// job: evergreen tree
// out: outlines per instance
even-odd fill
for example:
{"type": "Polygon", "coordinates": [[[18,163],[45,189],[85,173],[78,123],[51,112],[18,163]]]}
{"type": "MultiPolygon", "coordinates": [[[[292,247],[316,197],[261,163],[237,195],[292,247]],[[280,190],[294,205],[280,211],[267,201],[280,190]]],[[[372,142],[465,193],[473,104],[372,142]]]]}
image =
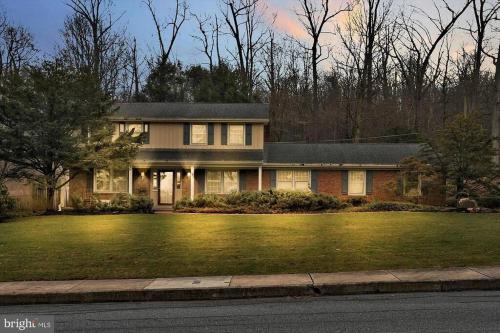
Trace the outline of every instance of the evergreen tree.
{"type": "Polygon", "coordinates": [[[436,139],[430,142],[424,152],[429,163],[448,180],[452,182],[458,193],[469,187],[469,185],[476,184],[481,184],[488,187],[493,186],[493,179],[499,175],[497,167],[493,161],[496,152],[492,145],[492,139],[489,133],[482,126],[478,120],[479,116],[477,114],[465,113],[461,113],[448,123],[442,131],[437,134],[436,139]]]}
{"type": "Polygon", "coordinates": [[[49,210],[55,208],[54,197],[57,190],[69,181],[68,176],[73,177],[79,172],[97,167],[106,167],[112,164],[126,166],[138,148],[135,140],[127,133],[113,140],[114,128],[108,119],[113,112],[112,103],[93,83],[92,77],[67,67],[56,61],[46,62],[39,66],[27,69],[19,74],[8,77],[1,87],[0,100],[0,160],[10,163],[12,171],[16,173],[17,177],[37,182],[47,188],[47,205],[49,210]]]}

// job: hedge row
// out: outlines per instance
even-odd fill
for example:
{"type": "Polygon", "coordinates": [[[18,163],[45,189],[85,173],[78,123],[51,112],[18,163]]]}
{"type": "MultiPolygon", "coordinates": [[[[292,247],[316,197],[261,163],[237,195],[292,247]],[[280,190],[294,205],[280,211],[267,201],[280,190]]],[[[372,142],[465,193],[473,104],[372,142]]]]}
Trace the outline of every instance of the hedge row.
{"type": "Polygon", "coordinates": [[[222,196],[216,195],[199,195],[192,201],[188,199],[183,199],[175,204],[175,210],[185,212],[207,212],[258,213],[290,212],[331,211],[339,210],[348,206],[333,196],[322,194],[299,192],[288,192],[271,190],[262,192],[234,192],[230,194],[222,196]]]}
{"type": "Polygon", "coordinates": [[[153,200],[146,196],[136,196],[124,193],[121,193],[114,196],[110,202],[101,201],[98,195],[91,196],[89,200],[85,200],[78,196],[72,196],[70,199],[70,204],[74,211],[80,213],[100,213],[117,212],[122,213],[126,212],[143,213],[153,213],[153,200]]]}

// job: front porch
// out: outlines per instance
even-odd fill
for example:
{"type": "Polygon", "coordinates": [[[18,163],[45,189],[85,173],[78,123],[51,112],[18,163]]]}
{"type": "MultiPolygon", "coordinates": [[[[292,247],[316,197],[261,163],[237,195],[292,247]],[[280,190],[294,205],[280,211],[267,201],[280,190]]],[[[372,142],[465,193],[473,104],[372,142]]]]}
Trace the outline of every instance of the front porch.
{"type": "Polygon", "coordinates": [[[254,167],[228,167],[205,165],[192,165],[187,167],[169,166],[134,167],[129,169],[129,193],[135,195],[144,195],[150,197],[153,201],[155,210],[170,210],[176,202],[184,198],[194,199],[196,195],[205,193],[224,194],[224,188],[228,182],[224,179],[225,173],[231,173],[234,177],[231,190],[244,191],[261,191],[263,187],[263,177],[262,166],[254,167]],[[221,173],[221,190],[217,190],[217,186],[211,178],[207,180],[207,171],[210,175],[221,173]]]}

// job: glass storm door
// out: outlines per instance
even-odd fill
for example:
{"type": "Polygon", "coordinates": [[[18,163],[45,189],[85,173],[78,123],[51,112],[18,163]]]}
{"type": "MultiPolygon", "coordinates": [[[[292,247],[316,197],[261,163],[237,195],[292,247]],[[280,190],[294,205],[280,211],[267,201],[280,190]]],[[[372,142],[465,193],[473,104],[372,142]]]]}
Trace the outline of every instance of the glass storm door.
{"type": "Polygon", "coordinates": [[[172,205],[174,200],[174,172],[170,171],[159,171],[159,204],[164,205],[172,205]]]}

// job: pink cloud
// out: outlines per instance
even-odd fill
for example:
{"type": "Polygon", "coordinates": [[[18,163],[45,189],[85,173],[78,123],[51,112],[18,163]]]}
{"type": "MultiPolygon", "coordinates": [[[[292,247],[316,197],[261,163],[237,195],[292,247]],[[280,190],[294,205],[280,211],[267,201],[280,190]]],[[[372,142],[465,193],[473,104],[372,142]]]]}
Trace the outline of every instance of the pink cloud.
{"type": "MultiPolygon", "coordinates": [[[[276,17],[274,26],[279,30],[296,38],[303,39],[307,38],[307,34],[303,26],[296,15],[297,3],[292,1],[274,0],[270,0],[267,5],[268,12],[273,15],[276,14],[276,17]]],[[[331,32],[334,31],[337,24],[341,25],[346,22],[349,14],[345,12],[339,14],[335,19],[329,22],[326,26],[326,30],[331,32]]],[[[333,12],[339,9],[338,4],[334,2],[334,4],[330,4],[330,10],[333,12]]]]}
{"type": "Polygon", "coordinates": [[[291,6],[285,6],[277,4],[276,5],[269,3],[267,4],[270,15],[276,15],[274,26],[280,31],[296,38],[302,39],[308,36],[303,27],[300,22],[299,22],[293,9],[291,6]]]}

